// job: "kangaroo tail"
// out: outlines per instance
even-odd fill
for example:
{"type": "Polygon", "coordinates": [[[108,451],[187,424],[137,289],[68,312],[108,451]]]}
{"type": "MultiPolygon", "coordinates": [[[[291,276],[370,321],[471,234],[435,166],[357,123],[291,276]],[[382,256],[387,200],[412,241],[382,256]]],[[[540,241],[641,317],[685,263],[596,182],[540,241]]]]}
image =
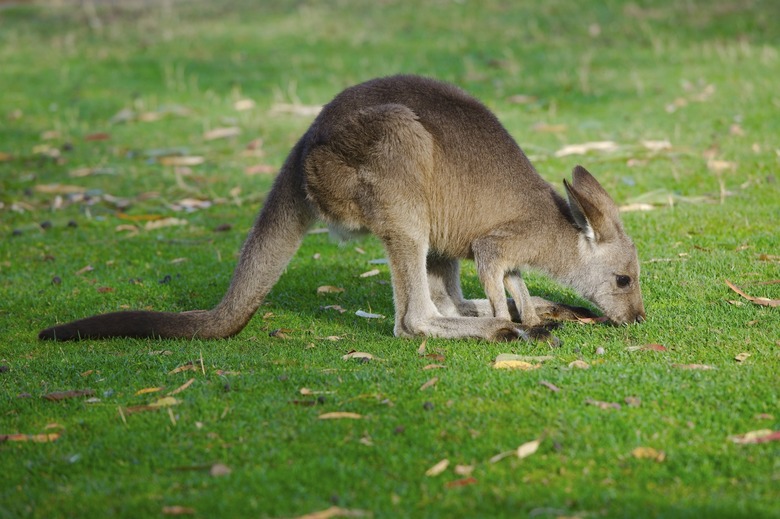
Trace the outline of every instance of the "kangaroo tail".
{"type": "Polygon", "coordinates": [[[94,316],[45,329],[39,333],[39,338],[62,341],[89,338],[130,337],[193,338],[225,338],[236,334],[244,328],[276,282],[299,247],[305,233],[315,217],[310,205],[306,200],[303,176],[303,165],[306,135],[293,149],[282,168],[264,205],[244,244],[228,290],[220,303],[211,310],[201,310],[178,313],[143,311],[116,312],[94,316]]]}

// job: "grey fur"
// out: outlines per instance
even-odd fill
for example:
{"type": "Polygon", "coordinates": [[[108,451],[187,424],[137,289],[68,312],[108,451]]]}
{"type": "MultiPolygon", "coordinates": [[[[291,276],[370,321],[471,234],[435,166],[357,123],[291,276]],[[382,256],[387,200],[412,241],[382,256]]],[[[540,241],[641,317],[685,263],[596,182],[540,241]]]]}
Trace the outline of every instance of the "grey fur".
{"type": "Polygon", "coordinates": [[[593,176],[580,166],[574,169],[571,183],[564,181],[568,202],[543,180],[497,118],[482,104],[453,85],[414,76],[395,76],[372,80],[345,90],[325,107],[289,155],[260,214],[245,243],[229,289],[220,304],[212,310],[180,313],[122,312],[93,317],[44,330],[39,337],[63,340],[87,337],[140,336],[220,338],[233,335],[243,329],[285,269],[309,226],[319,218],[341,233],[373,232],[385,246],[392,275],[396,335],[503,340],[527,337],[523,329],[541,324],[537,309],[549,304],[530,297],[520,272],[535,268],[578,291],[618,324],[643,321],[645,315],[639,283],[639,265],[635,248],[623,228],[616,205],[593,176]],[[473,258],[488,300],[465,301],[460,288],[459,259],[473,258]]]}

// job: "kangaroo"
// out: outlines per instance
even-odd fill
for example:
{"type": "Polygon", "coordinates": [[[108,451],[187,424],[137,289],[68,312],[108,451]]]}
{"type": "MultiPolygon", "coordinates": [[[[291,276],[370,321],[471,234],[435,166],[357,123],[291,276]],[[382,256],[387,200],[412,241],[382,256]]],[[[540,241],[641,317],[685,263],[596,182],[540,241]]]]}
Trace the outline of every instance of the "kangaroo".
{"type": "Polygon", "coordinates": [[[98,315],[45,329],[38,334],[41,339],[65,340],[108,337],[225,338],[241,332],[288,265],[311,224],[318,219],[343,236],[371,232],[383,242],[391,272],[395,312],[394,334],[401,337],[420,336],[498,340],[528,339],[527,331],[543,323],[536,309],[550,303],[531,297],[520,273],[531,268],[573,288],[599,308],[615,325],[644,321],[645,315],[639,280],[640,270],[636,248],[625,232],[615,203],[594,177],[581,166],[574,167],[571,182],[563,180],[566,200],[541,178],[516,142],[485,105],[455,86],[427,78],[403,75],[376,79],[346,89],[327,104],[289,154],[245,242],[227,292],[215,309],[179,312],[127,311],[98,315]],[[487,299],[466,301],[460,287],[459,259],[473,259],[487,299]]]}

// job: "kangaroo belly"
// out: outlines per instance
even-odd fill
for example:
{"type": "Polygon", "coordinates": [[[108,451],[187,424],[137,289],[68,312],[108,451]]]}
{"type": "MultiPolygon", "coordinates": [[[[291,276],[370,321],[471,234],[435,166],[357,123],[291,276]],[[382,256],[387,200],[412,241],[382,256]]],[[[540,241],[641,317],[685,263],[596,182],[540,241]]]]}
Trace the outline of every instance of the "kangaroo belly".
{"type": "Polygon", "coordinates": [[[383,104],[362,109],[346,116],[341,115],[330,120],[326,116],[319,125],[328,129],[316,136],[305,160],[305,186],[308,198],[324,220],[350,231],[369,230],[379,235],[395,232],[401,227],[421,233],[428,225],[428,201],[425,196],[433,173],[433,139],[409,108],[396,104],[383,104]]]}

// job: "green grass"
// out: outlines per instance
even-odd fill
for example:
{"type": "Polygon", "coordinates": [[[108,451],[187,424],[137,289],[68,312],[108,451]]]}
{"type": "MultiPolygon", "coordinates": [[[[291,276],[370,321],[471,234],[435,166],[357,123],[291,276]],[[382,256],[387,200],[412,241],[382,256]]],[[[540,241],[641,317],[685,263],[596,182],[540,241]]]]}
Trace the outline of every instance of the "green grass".
{"type": "MultiPolygon", "coordinates": [[[[753,295],[780,298],[780,255],[779,109],[780,9],[775,1],[546,2],[534,7],[501,2],[345,2],[201,2],[98,5],[95,14],[75,3],[57,8],[26,4],[0,7],[0,237],[0,366],[0,434],[60,433],[56,442],[0,442],[0,517],[152,517],[175,505],[191,508],[197,517],[295,517],[336,505],[385,517],[778,517],[779,444],[736,445],[728,437],[760,429],[780,430],[780,328],[778,310],[743,301],[723,284],[726,277],[753,295]],[[563,347],[428,339],[426,351],[444,356],[443,361],[417,355],[421,340],[394,339],[391,319],[365,320],[353,315],[359,309],[393,316],[388,267],[375,277],[359,278],[384,251],[373,237],[340,247],[321,234],[310,235],[256,317],[237,338],[219,341],[112,340],[62,344],[42,343],[35,336],[42,327],[103,311],[142,307],[174,311],[214,306],[227,287],[238,250],[273,177],[244,173],[257,163],[278,167],[312,117],[273,111],[280,103],[323,104],[348,84],[398,72],[423,74],[454,82],[481,98],[501,119],[545,177],[558,185],[578,161],[588,167],[622,205],[659,188],[683,197],[707,197],[707,203],[684,203],[623,215],[639,250],[648,323],[621,328],[567,324],[557,332],[563,347]],[[490,367],[497,354],[554,355],[535,372],[502,372],[490,367]],[[179,173],[149,156],[171,147],[206,161],[179,173]],[[619,151],[556,158],[563,145],[604,140],[618,142],[619,151]],[[194,378],[173,408],[129,414],[126,409],[151,402],[194,378]],[[99,402],[44,400],[45,393],[92,388],[99,402]],[[489,463],[490,457],[541,437],[538,453],[489,463]],[[89,201],[39,190],[52,183],[86,187],[89,201]],[[192,196],[213,201],[212,208],[177,213],[169,205],[192,196]],[[185,218],[187,226],[144,230],[146,216],[185,218]],[[110,122],[127,108],[138,114],[160,112],[160,120],[110,122]],[[452,487],[457,464],[473,466],[472,484],[452,487]],[[206,141],[206,130],[239,126],[239,137],[206,141]],[[366,351],[383,360],[364,363],[341,360],[349,350],[366,351]],[[651,447],[666,454],[662,462],[632,456],[635,447],[651,447]],[[320,413],[359,412],[361,420],[319,420],[320,413]],[[205,371],[168,373],[202,356],[205,371]],[[451,466],[440,476],[426,477],[425,471],[446,457],[451,466]],[[262,158],[242,153],[252,139],[262,139],[262,158]],[[641,143],[668,139],[672,148],[651,153],[641,143]],[[316,295],[319,285],[344,286],[345,293],[316,295]],[[622,404],[620,409],[603,409],[584,403],[589,399],[622,404]],[[664,344],[666,352],[626,350],[649,343],[664,344]],[[682,370],[675,364],[708,364],[715,370],[682,370]],[[225,477],[209,474],[215,462],[232,469],[225,477]],[[235,101],[253,99],[255,108],[237,112],[235,101]],[[588,371],[568,368],[577,358],[590,363],[588,371]],[[165,386],[163,392],[135,395],[139,389],[165,386]],[[418,388],[436,375],[439,383],[423,392],[418,388]],[[321,308],[331,303],[347,309],[343,314],[321,308]],[[540,384],[543,379],[561,388],[556,394],[540,384]],[[137,225],[139,233],[117,230],[119,225],[137,225]],[[733,163],[720,172],[709,160],[733,163]],[[639,397],[639,407],[625,405],[625,397],[639,397]],[[327,394],[301,395],[301,387],[327,394]],[[437,361],[446,369],[422,370],[437,361]],[[268,336],[281,328],[287,339],[268,336]],[[105,132],[107,140],[84,139],[105,132]],[[71,176],[88,167],[94,174],[71,176]]],[[[531,292],[582,305],[582,299],[540,276],[529,276],[531,292]]],[[[474,298],[481,295],[472,264],[464,266],[463,289],[474,298]]]]}

